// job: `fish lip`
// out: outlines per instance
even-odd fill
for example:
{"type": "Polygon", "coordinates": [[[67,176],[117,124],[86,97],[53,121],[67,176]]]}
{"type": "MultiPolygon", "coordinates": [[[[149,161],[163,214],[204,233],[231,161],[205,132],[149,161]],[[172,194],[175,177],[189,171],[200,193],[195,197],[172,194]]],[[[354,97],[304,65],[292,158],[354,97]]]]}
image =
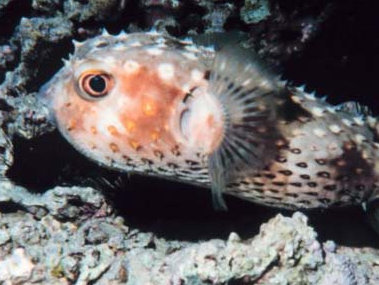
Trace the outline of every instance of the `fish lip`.
{"type": "Polygon", "coordinates": [[[186,140],[188,140],[190,136],[189,131],[189,123],[190,117],[192,112],[191,112],[190,108],[187,107],[183,109],[179,116],[179,122],[180,132],[185,139],[186,140]]]}

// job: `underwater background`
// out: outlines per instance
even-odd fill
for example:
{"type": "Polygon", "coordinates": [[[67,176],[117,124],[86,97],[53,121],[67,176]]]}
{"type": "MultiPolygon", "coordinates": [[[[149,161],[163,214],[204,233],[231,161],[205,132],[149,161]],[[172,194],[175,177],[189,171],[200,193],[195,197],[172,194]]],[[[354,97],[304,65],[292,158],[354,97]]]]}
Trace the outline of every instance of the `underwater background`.
{"type": "Polygon", "coordinates": [[[278,74],[295,86],[305,84],[305,91],[315,91],[318,97],[327,96],[330,103],[337,104],[347,101],[355,101],[369,107],[375,116],[379,114],[378,76],[379,56],[379,20],[377,13],[379,6],[375,1],[277,0],[216,1],[196,0],[180,1],[148,0],[0,0],[0,107],[2,128],[0,142],[1,164],[0,207],[0,282],[7,284],[257,284],[379,284],[379,239],[368,223],[361,207],[307,211],[303,214],[260,206],[231,197],[226,197],[229,211],[225,213],[214,212],[210,193],[200,188],[138,175],[128,176],[99,167],[75,151],[46,120],[46,114],[36,100],[36,93],[63,65],[62,60],[73,52],[72,39],[82,41],[100,34],[104,28],[110,33],[148,31],[153,28],[176,37],[183,37],[208,34],[211,40],[215,33],[242,32],[246,35],[241,43],[254,51],[278,74]]]}

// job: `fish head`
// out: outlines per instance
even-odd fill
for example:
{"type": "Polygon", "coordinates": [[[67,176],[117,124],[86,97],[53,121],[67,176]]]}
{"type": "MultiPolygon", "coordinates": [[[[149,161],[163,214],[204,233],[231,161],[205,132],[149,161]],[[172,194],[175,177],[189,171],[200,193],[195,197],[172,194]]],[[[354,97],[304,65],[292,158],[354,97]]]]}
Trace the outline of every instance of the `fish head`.
{"type": "Polygon", "coordinates": [[[125,169],[125,163],[138,165],[143,159],[158,163],[164,158],[175,163],[181,163],[184,159],[194,159],[201,154],[207,155],[212,152],[222,138],[222,110],[217,102],[207,91],[206,67],[200,63],[195,53],[190,56],[179,49],[165,46],[160,47],[152,43],[136,44],[136,39],[117,43],[109,43],[114,37],[108,36],[90,40],[79,47],[61,70],[39,93],[52,112],[57,126],[60,131],[72,145],[90,158],[102,164],[117,168],[125,169]],[[98,49],[93,41],[107,44],[98,49]]]}

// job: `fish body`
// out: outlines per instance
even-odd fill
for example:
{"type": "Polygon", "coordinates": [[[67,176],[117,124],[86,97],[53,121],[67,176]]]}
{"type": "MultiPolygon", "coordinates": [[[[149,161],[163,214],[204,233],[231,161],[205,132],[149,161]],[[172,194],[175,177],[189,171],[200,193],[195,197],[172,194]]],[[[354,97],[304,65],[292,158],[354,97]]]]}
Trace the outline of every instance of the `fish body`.
{"type": "Polygon", "coordinates": [[[41,90],[40,97],[50,109],[59,130],[70,143],[83,154],[102,165],[123,171],[157,176],[211,188],[216,206],[226,208],[221,194],[229,194],[257,203],[290,209],[341,206],[369,201],[379,196],[379,166],[378,121],[351,103],[333,106],[299,88],[290,87],[267,72],[253,58],[235,48],[217,52],[211,48],[197,45],[189,40],[180,40],[156,33],[122,34],[115,36],[105,34],[75,45],[75,51],[62,69],[41,90]]]}

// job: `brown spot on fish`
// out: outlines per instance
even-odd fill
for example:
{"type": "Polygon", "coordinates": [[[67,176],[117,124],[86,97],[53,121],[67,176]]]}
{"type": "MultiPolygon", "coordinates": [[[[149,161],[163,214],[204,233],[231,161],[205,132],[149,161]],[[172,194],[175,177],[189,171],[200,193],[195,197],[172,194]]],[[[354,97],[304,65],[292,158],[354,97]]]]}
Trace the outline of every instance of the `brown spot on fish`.
{"type": "Polygon", "coordinates": [[[153,161],[147,158],[141,158],[141,162],[145,165],[151,166],[152,164],[153,166],[153,161]]]}
{"type": "Polygon", "coordinates": [[[324,159],[315,159],[316,163],[318,163],[320,165],[325,165],[326,164],[326,160],[324,159]]]}
{"type": "Polygon", "coordinates": [[[77,121],[75,119],[71,119],[68,124],[67,131],[72,131],[76,128],[77,124],[77,121]]]}
{"type": "Polygon", "coordinates": [[[136,141],[132,139],[130,139],[129,142],[130,146],[136,151],[138,151],[142,149],[142,146],[136,141]]]}
{"type": "Polygon", "coordinates": [[[284,186],[287,184],[285,182],[279,181],[273,181],[272,184],[278,186],[284,186]]]}
{"type": "Polygon", "coordinates": [[[297,154],[301,154],[301,150],[298,148],[294,148],[290,150],[292,153],[297,154]]]}
{"type": "Polygon", "coordinates": [[[310,179],[310,176],[306,174],[302,174],[299,176],[303,179],[308,180],[310,179]]]}
{"type": "Polygon", "coordinates": [[[301,200],[297,202],[301,203],[299,204],[310,205],[311,203],[311,202],[307,200],[301,200]]]}
{"type": "Polygon", "coordinates": [[[288,170],[281,170],[278,172],[286,176],[290,176],[294,173],[292,171],[288,170]]]}
{"type": "Polygon", "coordinates": [[[151,134],[151,138],[155,143],[159,138],[159,133],[156,131],[152,131],[151,134]]]}
{"type": "Polygon", "coordinates": [[[288,193],[284,193],[284,195],[289,197],[296,198],[299,196],[297,193],[290,193],[286,192],[288,193]]]}
{"type": "Polygon", "coordinates": [[[330,204],[331,202],[331,200],[327,198],[321,198],[317,200],[324,204],[330,204]]]}
{"type": "Polygon", "coordinates": [[[94,150],[95,149],[97,148],[96,144],[94,143],[90,143],[90,149],[94,150]]]}
{"type": "Polygon", "coordinates": [[[280,148],[282,148],[286,146],[287,146],[287,144],[285,140],[281,139],[277,140],[276,139],[275,145],[280,148]]]}
{"type": "Polygon", "coordinates": [[[158,150],[154,150],[153,152],[154,156],[160,159],[161,160],[162,160],[164,156],[162,152],[158,150]]]}
{"type": "Polygon", "coordinates": [[[316,197],[320,194],[317,192],[303,192],[303,194],[315,197],[316,197]]]}
{"type": "Polygon", "coordinates": [[[280,155],[276,157],[276,161],[281,162],[279,163],[283,163],[287,162],[287,160],[285,156],[280,156],[280,155]]]}
{"type": "Polygon", "coordinates": [[[176,156],[180,156],[181,154],[180,149],[178,145],[175,145],[171,150],[172,154],[176,156]]]}
{"type": "Polygon", "coordinates": [[[276,175],[269,173],[263,175],[265,176],[265,177],[270,179],[274,179],[276,176],[276,175]]]}
{"type": "Polygon", "coordinates": [[[116,153],[120,151],[119,146],[115,143],[111,142],[113,143],[109,143],[111,144],[109,145],[111,150],[112,150],[112,152],[116,153]]]}
{"type": "Polygon", "coordinates": [[[119,134],[116,127],[112,125],[111,125],[107,127],[108,132],[113,136],[117,136],[119,134]]]}
{"type": "Polygon", "coordinates": [[[301,163],[298,163],[295,165],[301,168],[307,168],[308,167],[307,163],[303,162],[299,162],[301,163]]]}
{"type": "Polygon", "coordinates": [[[325,190],[329,191],[333,191],[337,189],[337,185],[333,184],[329,184],[331,185],[327,185],[323,187],[325,190]]]}
{"type": "Polygon", "coordinates": [[[170,163],[167,163],[167,166],[170,168],[174,169],[178,169],[180,167],[178,165],[172,162],[168,162],[170,163]]]}
{"type": "Polygon", "coordinates": [[[126,161],[128,162],[132,160],[131,158],[126,155],[122,155],[122,158],[126,161]]]}
{"type": "Polygon", "coordinates": [[[318,172],[317,174],[319,177],[326,178],[330,178],[330,173],[329,172],[321,171],[322,172],[318,172]]]}
{"type": "Polygon", "coordinates": [[[93,126],[91,126],[90,131],[93,135],[96,135],[97,133],[97,128],[93,126]]]}

